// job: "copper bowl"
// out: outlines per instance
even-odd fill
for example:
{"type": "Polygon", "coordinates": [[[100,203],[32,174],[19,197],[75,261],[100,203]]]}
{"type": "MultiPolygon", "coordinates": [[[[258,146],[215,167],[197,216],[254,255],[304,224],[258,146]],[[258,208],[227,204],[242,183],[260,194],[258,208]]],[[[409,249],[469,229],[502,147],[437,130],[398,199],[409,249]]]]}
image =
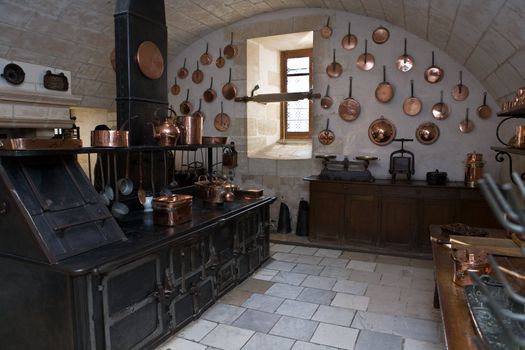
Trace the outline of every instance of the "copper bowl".
{"type": "Polygon", "coordinates": [[[95,130],[91,132],[91,147],[107,147],[112,148],[125,147],[129,147],[129,131],[123,130],[95,130]]]}

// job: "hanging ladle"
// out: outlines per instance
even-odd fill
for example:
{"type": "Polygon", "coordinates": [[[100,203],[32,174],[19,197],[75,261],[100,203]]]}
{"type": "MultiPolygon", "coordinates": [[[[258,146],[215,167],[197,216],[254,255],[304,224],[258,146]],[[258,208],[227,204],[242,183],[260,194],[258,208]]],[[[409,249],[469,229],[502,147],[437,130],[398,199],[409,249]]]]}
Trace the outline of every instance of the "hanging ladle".
{"type": "Polygon", "coordinates": [[[137,192],[137,196],[139,201],[142,205],[144,205],[146,201],[146,195],[145,191],[143,187],[143,167],[142,152],[139,152],[139,187],[137,192]]]}
{"type": "Polygon", "coordinates": [[[179,186],[178,182],[176,180],[176,152],[177,151],[173,150],[173,162],[172,175],[172,179],[168,186],[172,190],[179,186]]]}
{"type": "Polygon", "coordinates": [[[133,186],[133,182],[129,177],[129,170],[130,156],[130,152],[126,153],[126,161],[125,178],[118,180],[117,184],[118,192],[119,190],[122,195],[128,195],[132,193],[134,185],[133,186]]]}
{"type": "Polygon", "coordinates": [[[172,193],[169,187],[168,180],[167,158],[167,156],[166,151],[163,152],[164,173],[164,185],[160,192],[160,194],[165,196],[169,195],[173,194],[172,193]]]}
{"type": "Polygon", "coordinates": [[[105,187],[104,190],[108,199],[111,201],[115,198],[113,189],[110,185],[110,183],[111,173],[110,175],[111,169],[110,158],[108,154],[107,159],[107,178],[108,182],[107,182],[105,187]]]}
{"type": "MultiPolygon", "coordinates": [[[[114,217],[119,218],[123,217],[129,213],[129,208],[123,203],[119,201],[119,191],[116,191],[116,196],[112,206],[111,211],[114,217]]],[[[117,183],[117,161],[115,153],[113,156],[113,160],[114,174],[115,183],[117,183]]],[[[108,158],[109,160],[109,155],[108,158]]]]}
{"type": "Polygon", "coordinates": [[[100,172],[101,178],[101,189],[99,192],[99,197],[100,199],[104,205],[109,206],[110,202],[110,201],[106,193],[106,189],[105,182],[103,164],[103,160],[101,156],[99,159],[100,172]]]}

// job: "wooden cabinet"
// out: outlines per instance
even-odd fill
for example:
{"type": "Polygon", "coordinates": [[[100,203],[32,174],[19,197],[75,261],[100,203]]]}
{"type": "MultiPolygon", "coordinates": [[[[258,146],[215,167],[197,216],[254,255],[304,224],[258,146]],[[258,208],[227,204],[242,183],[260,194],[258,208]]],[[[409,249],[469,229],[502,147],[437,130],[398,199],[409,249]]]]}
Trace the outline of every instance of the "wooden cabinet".
{"type": "Polygon", "coordinates": [[[393,184],[385,180],[379,180],[374,183],[348,183],[336,181],[323,181],[314,176],[304,179],[310,181],[310,240],[320,242],[381,249],[387,251],[426,253],[431,251],[428,229],[430,224],[442,224],[462,222],[472,226],[491,227],[498,228],[499,225],[478,189],[465,187],[462,183],[450,183],[445,186],[430,186],[421,181],[393,184]]]}

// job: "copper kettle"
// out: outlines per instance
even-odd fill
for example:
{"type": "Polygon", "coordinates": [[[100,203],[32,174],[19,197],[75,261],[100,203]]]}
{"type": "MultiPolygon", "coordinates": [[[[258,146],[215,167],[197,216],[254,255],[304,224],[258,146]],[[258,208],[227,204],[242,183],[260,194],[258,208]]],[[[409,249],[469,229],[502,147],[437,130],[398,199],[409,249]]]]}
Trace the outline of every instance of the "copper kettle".
{"type": "Polygon", "coordinates": [[[180,130],[176,123],[173,109],[169,108],[168,109],[170,112],[170,116],[166,117],[163,123],[155,124],[151,123],[152,127],[153,137],[156,139],[158,144],[162,146],[172,146],[176,144],[180,134],[180,130]]]}

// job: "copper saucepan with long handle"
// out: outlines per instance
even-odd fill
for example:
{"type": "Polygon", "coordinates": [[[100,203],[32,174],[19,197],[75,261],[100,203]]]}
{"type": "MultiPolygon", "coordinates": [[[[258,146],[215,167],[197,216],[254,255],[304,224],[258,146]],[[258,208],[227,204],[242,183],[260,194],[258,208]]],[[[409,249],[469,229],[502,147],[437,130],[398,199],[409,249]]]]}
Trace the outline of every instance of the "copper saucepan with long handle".
{"type": "Polygon", "coordinates": [[[323,109],[329,109],[333,104],[333,100],[329,95],[329,93],[330,85],[327,85],[326,93],[324,97],[321,98],[320,104],[323,109]]]}
{"type": "Polygon", "coordinates": [[[432,114],[435,119],[439,120],[443,120],[448,118],[450,112],[450,108],[447,104],[443,102],[443,90],[441,90],[440,93],[440,102],[437,103],[433,105],[432,110],[432,114]]]}
{"type": "Polygon", "coordinates": [[[460,122],[459,124],[459,128],[460,132],[465,133],[470,133],[474,128],[474,124],[469,118],[469,108],[466,108],[466,114],[465,119],[460,122]]]}
{"type": "Polygon", "coordinates": [[[460,77],[459,84],[455,85],[452,90],[452,96],[454,100],[459,101],[463,101],[467,98],[469,94],[469,90],[467,86],[463,84],[462,77],[462,71],[459,72],[460,77]]]}
{"type": "Polygon", "coordinates": [[[231,37],[230,44],[229,44],[226,46],[225,46],[223,51],[224,55],[227,59],[231,59],[237,56],[238,52],[238,49],[236,45],[233,45],[233,32],[231,32],[231,37]]]}
{"type": "Polygon", "coordinates": [[[371,70],[374,66],[375,62],[375,58],[372,54],[368,53],[367,46],[367,40],[365,40],[365,52],[358,57],[357,62],[356,64],[359,69],[366,71],[371,70]]]}
{"type": "Polygon", "coordinates": [[[351,22],[349,22],[348,25],[348,31],[347,35],[344,36],[341,43],[342,47],[347,50],[351,50],[355,48],[357,46],[358,40],[356,36],[352,34],[351,33],[351,22]]]}
{"type": "Polygon", "coordinates": [[[333,61],[327,66],[326,71],[327,75],[331,78],[335,78],[339,77],[342,73],[343,69],[340,63],[336,62],[335,57],[335,53],[336,51],[334,47],[333,52],[333,61]]]}
{"type": "Polygon", "coordinates": [[[217,130],[223,132],[227,130],[229,128],[230,124],[230,118],[228,114],[224,113],[223,108],[223,103],[221,100],[221,113],[217,114],[214,120],[214,125],[217,130]]]}
{"type": "Polygon", "coordinates": [[[187,94],[186,98],[180,105],[180,111],[183,115],[187,115],[190,114],[193,109],[193,106],[191,102],[189,102],[189,89],[187,89],[187,94]]]}
{"type": "Polygon", "coordinates": [[[211,54],[209,52],[209,45],[210,44],[206,43],[206,48],[205,53],[203,53],[200,57],[200,61],[202,65],[208,65],[212,63],[213,62],[213,58],[211,54]]]}
{"type": "Polygon", "coordinates": [[[327,24],[320,29],[320,34],[322,38],[326,39],[330,38],[333,32],[332,28],[330,26],[330,15],[327,20],[327,24]]]}
{"type": "Polygon", "coordinates": [[[424,75],[426,81],[432,84],[436,83],[442,80],[444,76],[444,73],[443,69],[435,65],[435,55],[433,50],[432,53],[432,62],[431,66],[426,69],[424,75]]]}
{"type": "Polygon", "coordinates": [[[196,84],[197,84],[201,83],[204,77],[204,74],[202,70],[200,70],[199,65],[199,61],[197,61],[197,65],[196,69],[192,74],[192,81],[196,84]]]}
{"type": "Polygon", "coordinates": [[[180,92],[180,87],[177,82],[177,77],[175,76],[174,80],[174,84],[172,85],[170,90],[172,95],[177,96],[180,92]]]}
{"type": "Polygon", "coordinates": [[[389,39],[390,33],[388,29],[381,25],[379,27],[374,30],[372,34],[372,38],[375,43],[380,45],[385,43],[389,39]]]}
{"type": "Polygon", "coordinates": [[[422,108],[422,103],[420,99],[414,96],[414,81],[412,80],[410,81],[411,85],[411,96],[404,101],[403,106],[403,111],[409,116],[415,116],[419,114],[422,108]]]}
{"type": "Polygon", "coordinates": [[[184,60],[183,67],[179,68],[178,73],[177,71],[177,76],[181,79],[185,79],[189,74],[189,72],[186,66],[187,59],[185,58],[184,60]]]}
{"type": "Polygon", "coordinates": [[[486,103],[487,92],[484,92],[483,95],[483,103],[482,105],[478,107],[477,112],[478,116],[482,119],[487,119],[491,117],[492,111],[491,107],[486,103]]]}
{"type": "Polygon", "coordinates": [[[199,106],[198,110],[193,113],[192,116],[192,117],[197,118],[201,118],[205,119],[205,115],[203,111],[201,111],[202,103],[202,99],[199,99],[199,106]]]}
{"type": "Polygon", "coordinates": [[[219,56],[216,60],[216,66],[217,68],[221,68],[224,67],[225,63],[225,59],[222,55],[222,48],[219,48],[219,56]]]}
{"type": "Polygon", "coordinates": [[[383,67],[383,80],[376,88],[375,92],[375,96],[378,101],[382,103],[386,103],[388,102],[393,98],[394,94],[394,88],[386,79],[386,68],[384,64],[383,67]]]}
{"type": "Polygon", "coordinates": [[[328,117],[327,122],[326,129],[323,130],[319,133],[318,138],[319,142],[323,145],[330,145],[335,139],[335,135],[333,131],[329,129],[329,124],[330,120],[328,117]]]}
{"type": "Polygon", "coordinates": [[[346,121],[351,121],[356,120],[360,113],[360,106],[359,102],[352,97],[352,82],[353,78],[349,76],[349,97],[344,100],[340,103],[338,112],[341,118],[346,121]]]}
{"type": "Polygon", "coordinates": [[[411,70],[415,62],[413,57],[412,56],[407,54],[407,40],[405,37],[404,42],[404,54],[398,58],[395,62],[397,69],[403,72],[407,72],[411,70]]]}
{"type": "Polygon", "coordinates": [[[229,73],[229,78],[228,83],[225,84],[222,88],[222,93],[224,98],[228,100],[231,100],[235,98],[237,93],[237,87],[231,82],[232,70],[230,66],[229,73]]]}
{"type": "Polygon", "coordinates": [[[213,77],[211,77],[210,87],[206,90],[204,91],[203,96],[204,100],[209,103],[213,102],[215,99],[217,95],[215,90],[213,88],[213,77]]]}

